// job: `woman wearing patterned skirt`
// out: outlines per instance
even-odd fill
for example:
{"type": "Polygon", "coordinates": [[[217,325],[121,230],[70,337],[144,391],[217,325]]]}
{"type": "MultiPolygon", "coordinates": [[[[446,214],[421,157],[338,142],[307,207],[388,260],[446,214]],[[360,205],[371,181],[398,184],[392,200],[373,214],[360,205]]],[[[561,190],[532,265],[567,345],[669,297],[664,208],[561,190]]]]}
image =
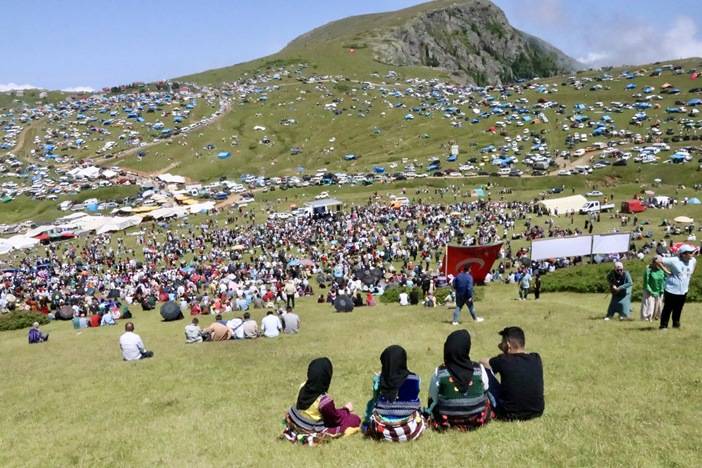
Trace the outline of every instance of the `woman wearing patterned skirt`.
{"type": "Polygon", "coordinates": [[[385,440],[395,442],[404,442],[414,440],[421,436],[425,428],[425,422],[420,410],[421,404],[419,397],[421,378],[407,369],[407,355],[405,350],[396,344],[385,349],[380,357],[382,368],[381,373],[373,377],[373,395],[367,406],[362,429],[366,436],[378,440],[385,440]]]}
{"type": "Polygon", "coordinates": [[[285,416],[284,424],[285,428],[281,437],[291,442],[314,446],[334,438],[338,438],[358,432],[361,421],[359,416],[353,413],[353,407],[350,402],[340,408],[336,408],[333,399],[326,393],[330,386],[333,369],[331,361],[324,357],[313,360],[309,365],[307,373],[307,380],[300,388],[296,404],[289,408],[285,416]]]}

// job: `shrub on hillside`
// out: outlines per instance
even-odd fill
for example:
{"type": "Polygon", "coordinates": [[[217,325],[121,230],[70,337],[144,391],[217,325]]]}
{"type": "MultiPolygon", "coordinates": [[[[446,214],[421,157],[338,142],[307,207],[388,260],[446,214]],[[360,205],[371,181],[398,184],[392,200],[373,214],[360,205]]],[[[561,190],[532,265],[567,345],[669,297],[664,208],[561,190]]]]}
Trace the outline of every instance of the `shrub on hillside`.
{"type": "Polygon", "coordinates": [[[45,324],[49,322],[49,319],[44,315],[36,312],[20,311],[14,311],[6,314],[0,314],[0,331],[6,331],[27,328],[31,327],[34,322],[39,322],[39,324],[45,324]]]}
{"type": "MultiPolygon", "coordinates": [[[[609,293],[609,287],[607,281],[607,273],[613,269],[613,263],[596,264],[588,264],[572,268],[561,269],[542,277],[542,292],[565,292],[588,293],[609,293]]],[[[625,269],[630,273],[633,283],[632,299],[640,302],[642,295],[642,289],[643,273],[648,261],[630,261],[625,264],[625,269]]],[[[687,298],[688,302],[702,302],[702,275],[698,270],[693,276],[687,298]]]]}

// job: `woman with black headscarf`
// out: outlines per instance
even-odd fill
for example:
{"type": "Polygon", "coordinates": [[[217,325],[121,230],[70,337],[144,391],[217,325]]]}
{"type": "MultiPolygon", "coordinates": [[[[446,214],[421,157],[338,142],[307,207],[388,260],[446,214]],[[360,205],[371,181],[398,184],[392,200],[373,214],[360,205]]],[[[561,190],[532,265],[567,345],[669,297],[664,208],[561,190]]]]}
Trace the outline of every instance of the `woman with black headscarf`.
{"type": "Polygon", "coordinates": [[[483,366],[470,360],[471,339],[467,330],[457,330],[449,335],[444,345],[444,363],[435,370],[430,385],[428,407],[425,412],[430,415],[430,422],[435,429],[440,430],[452,427],[464,430],[471,430],[486,424],[492,418],[493,414],[489,399],[487,395],[488,385],[488,376],[483,366]]]}
{"type": "Polygon", "coordinates": [[[381,373],[375,375],[373,381],[373,396],[367,405],[362,431],[368,436],[378,440],[385,440],[397,442],[403,442],[417,439],[423,432],[425,428],[425,422],[420,410],[421,405],[419,395],[421,381],[417,375],[407,369],[407,352],[397,344],[385,348],[380,357],[382,368],[381,373]]]}
{"type": "Polygon", "coordinates": [[[333,400],[327,393],[330,385],[333,372],[332,362],[327,358],[323,357],[312,360],[308,367],[306,381],[299,390],[296,403],[286,412],[285,421],[285,427],[282,437],[294,443],[300,443],[308,445],[316,445],[329,439],[352,434],[358,432],[361,421],[359,416],[353,413],[353,405],[349,402],[341,408],[336,408],[333,400]]]}

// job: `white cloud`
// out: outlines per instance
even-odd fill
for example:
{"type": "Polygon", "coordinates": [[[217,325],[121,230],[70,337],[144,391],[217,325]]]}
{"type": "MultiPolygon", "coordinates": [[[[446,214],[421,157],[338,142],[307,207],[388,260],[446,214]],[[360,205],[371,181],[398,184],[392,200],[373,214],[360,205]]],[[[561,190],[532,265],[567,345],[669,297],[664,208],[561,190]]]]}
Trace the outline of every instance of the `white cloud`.
{"type": "Polygon", "coordinates": [[[91,93],[95,91],[95,89],[94,88],[87,86],[76,86],[74,87],[70,87],[62,89],[61,90],[61,91],[69,93],[84,93],[82,92],[91,93]]]}
{"type": "Polygon", "coordinates": [[[588,52],[585,56],[576,58],[578,61],[586,65],[595,64],[593,63],[605,61],[609,58],[609,53],[599,52],[588,52]]]}
{"type": "Polygon", "coordinates": [[[11,82],[4,84],[0,84],[0,92],[4,92],[16,90],[20,90],[39,89],[38,87],[30,84],[19,84],[11,82]]]}
{"type": "Polygon", "coordinates": [[[578,60],[590,66],[633,64],[642,64],[666,60],[693,57],[702,57],[702,39],[692,18],[685,16],[678,16],[673,22],[671,26],[651,25],[640,21],[633,21],[623,24],[615,18],[611,23],[604,25],[601,30],[594,30],[590,33],[585,33],[590,51],[578,60]]]}

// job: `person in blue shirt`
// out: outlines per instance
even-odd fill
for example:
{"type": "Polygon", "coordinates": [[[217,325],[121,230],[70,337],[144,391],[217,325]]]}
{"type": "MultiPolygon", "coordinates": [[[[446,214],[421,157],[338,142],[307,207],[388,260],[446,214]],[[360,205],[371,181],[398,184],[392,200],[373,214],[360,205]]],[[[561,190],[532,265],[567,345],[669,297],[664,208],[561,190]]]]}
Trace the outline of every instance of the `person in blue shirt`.
{"type": "Polygon", "coordinates": [[[476,315],[473,300],[473,289],[474,283],[473,278],[470,272],[470,266],[466,264],[462,267],[462,272],[454,278],[452,286],[456,294],[456,307],[453,313],[452,325],[459,325],[459,321],[462,308],[466,305],[470,314],[474,321],[481,322],[485,319],[476,315]]]}
{"type": "Polygon", "coordinates": [[[664,303],[659,328],[663,330],[667,329],[672,314],[672,328],[679,328],[682,309],[685,303],[691,277],[694,272],[696,264],[696,260],[693,255],[696,249],[688,244],[685,244],[679,248],[677,257],[668,257],[662,259],[661,264],[671,271],[667,277],[664,292],[664,303]]]}

